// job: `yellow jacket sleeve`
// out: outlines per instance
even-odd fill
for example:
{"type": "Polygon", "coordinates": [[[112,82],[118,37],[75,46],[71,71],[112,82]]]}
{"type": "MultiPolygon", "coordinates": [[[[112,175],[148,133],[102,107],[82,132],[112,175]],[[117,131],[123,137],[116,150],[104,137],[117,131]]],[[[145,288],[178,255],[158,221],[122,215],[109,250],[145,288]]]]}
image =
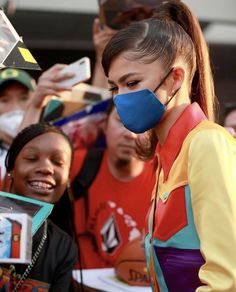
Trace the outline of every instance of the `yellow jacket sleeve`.
{"type": "Polygon", "coordinates": [[[196,228],[200,241],[200,249],[206,263],[200,268],[199,277],[204,286],[199,287],[195,292],[231,292],[236,291],[236,141],[222,128],[218,129],[208,129],[202,130],[195,135],[190,145],[189,151],[188,174],[189,184],[191,192],[193,213],[196,228]]]}

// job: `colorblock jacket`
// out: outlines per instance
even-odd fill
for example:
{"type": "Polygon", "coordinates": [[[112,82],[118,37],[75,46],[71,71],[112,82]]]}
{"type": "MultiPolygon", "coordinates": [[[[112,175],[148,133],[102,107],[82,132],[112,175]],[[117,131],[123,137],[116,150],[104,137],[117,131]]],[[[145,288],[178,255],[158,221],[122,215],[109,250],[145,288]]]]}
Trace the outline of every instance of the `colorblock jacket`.
{"type": "Polygon", "coordinates": [[[152,286],[154,291],[169,292],[231,292],[236,291],[236,141],[223,127],[208,121],[198,105],[194,103],[187,107],[172,127],[164,144],[157,147],[157,154],[159,165],[157,172],[157,182],[152,195],[152,204],[147,217],[145,245],[149,272],[151,277],[152,286]]]}

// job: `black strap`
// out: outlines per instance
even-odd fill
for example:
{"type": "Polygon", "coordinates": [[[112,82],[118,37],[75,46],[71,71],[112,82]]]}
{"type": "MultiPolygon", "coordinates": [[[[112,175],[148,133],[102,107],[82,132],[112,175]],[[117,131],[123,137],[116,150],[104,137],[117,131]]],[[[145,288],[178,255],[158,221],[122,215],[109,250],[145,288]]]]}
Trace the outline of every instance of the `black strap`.
{"type": "MultiPolygon", "coordinates": [[[[86,223],[89,213],[89,205],[88,190],[90,186],[94,180],[100,168],[104,152],[105,149],[95,148],[89,150],[85,158],[82,166],[79,173],[75,177],[71,185],[71,189],[75,200],[82,198],[84,199],[85,215],[85,221],[86,223]]],[[[76,235],[76,241],[78,246],[78,250],[79,255],[81,254],[80,249],[80,245],[78,237],[83,237],[85,236],[90,238],[95,250],[97,250],[97,244],[96,239],[93,233],[92,233],[87,230],[83,231],[85,232],[80,233],[76,232],[75,237],[76,235]]],[[[81,258],[79,260],[81,263],[81,258]]]]}
{"type": "Polygon", "coordinates": [[[104,149],[100,149],[98,148],[96,149],[90,149],[87,154],[84,160],[84,162],[79,173],[78,173],[73,181],[71,186],[75,201],[76,200],[82,198],[84,198],[85,206],[86,218],[88,214],[89,203],[88,200],[88,190],[90,186],[94,180],[95,179],[100,167],[102,160],[104,152],[104,149]]]}

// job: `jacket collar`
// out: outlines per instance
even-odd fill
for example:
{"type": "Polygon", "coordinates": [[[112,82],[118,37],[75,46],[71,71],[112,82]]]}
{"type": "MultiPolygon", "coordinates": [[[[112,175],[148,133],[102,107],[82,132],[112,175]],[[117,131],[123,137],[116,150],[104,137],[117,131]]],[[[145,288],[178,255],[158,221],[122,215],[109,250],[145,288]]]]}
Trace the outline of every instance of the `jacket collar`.
{"type": "Polygon", "coordinates": [[[163,145],[157,144],[157,153],[160,159],[161,166],[163,170],[165,182],[168,177],[169,172],[173,164],[181,149],[181,147],[185,138],[191,130],[197,126],[200,122],[207,119],[205,115],[198,104],[195,102],[185,108],[181,115],[170,129],[167,137],[163,145]]]}

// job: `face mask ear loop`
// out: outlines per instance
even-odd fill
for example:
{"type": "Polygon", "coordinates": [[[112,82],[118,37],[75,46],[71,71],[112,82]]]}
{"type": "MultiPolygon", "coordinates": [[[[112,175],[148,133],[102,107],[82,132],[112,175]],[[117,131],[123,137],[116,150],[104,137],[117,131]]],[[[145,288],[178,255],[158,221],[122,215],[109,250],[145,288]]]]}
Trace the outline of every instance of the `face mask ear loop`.
{"type": "Polygon", "coordinates": [[[178,92],[180,88],[178,88],[171,97],[165,104],[166,107],[169,103],[177,93],[178,92]]]}
{"type": "Polygon", "coordinates": [[[173,66],[170,70],[165,76],[155,89],[153,92],[155,93],[161,86],[166,80],[171,73],[174,69],[174,68],[173,66]]]}

